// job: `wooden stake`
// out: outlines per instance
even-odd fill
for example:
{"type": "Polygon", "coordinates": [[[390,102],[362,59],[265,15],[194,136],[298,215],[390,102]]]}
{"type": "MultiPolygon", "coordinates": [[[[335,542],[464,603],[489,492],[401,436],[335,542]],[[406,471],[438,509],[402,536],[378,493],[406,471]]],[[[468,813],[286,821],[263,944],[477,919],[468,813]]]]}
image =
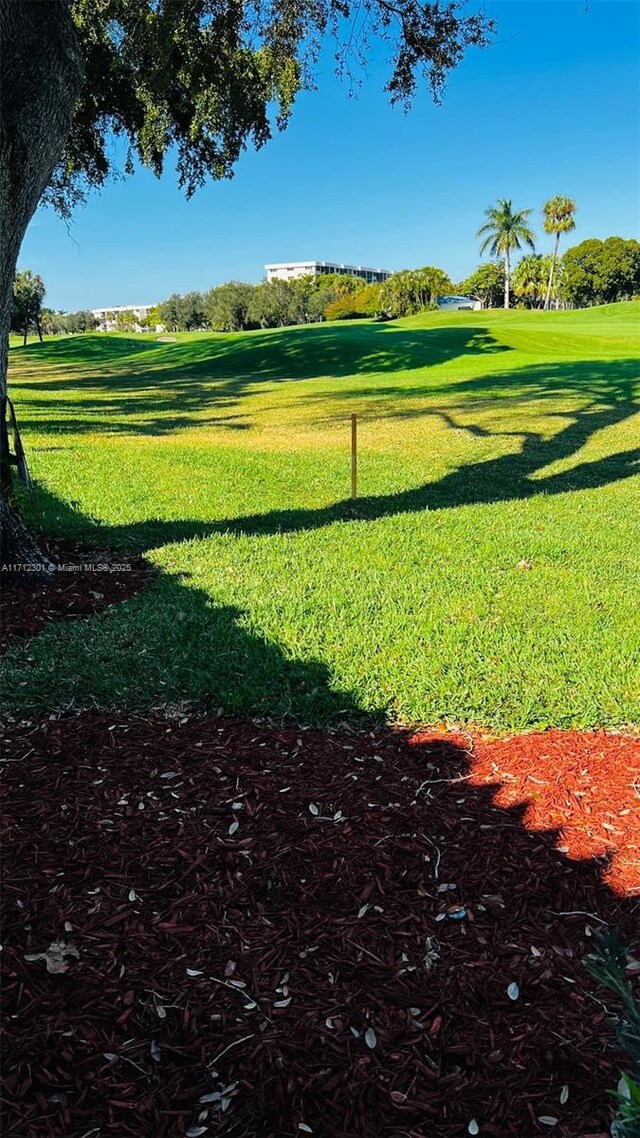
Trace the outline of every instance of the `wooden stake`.
{"type": "Polygon", "coordinates": [[[351,500],[357,499],[357,414],[351,414],[351,500]]]}

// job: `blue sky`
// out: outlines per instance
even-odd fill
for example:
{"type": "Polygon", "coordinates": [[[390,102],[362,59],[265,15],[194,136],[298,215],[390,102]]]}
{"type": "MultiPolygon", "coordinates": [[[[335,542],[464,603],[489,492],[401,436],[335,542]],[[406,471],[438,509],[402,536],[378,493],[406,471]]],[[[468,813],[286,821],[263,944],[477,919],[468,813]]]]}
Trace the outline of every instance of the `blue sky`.
{"type": "MultiPolygon", "coordinates": [[[[442,107],[434,107],[427,92],[422,90],[409,114],[390,106],[383,88],[388,71],[383,44],[376,47],[356,98],[350,98],[348,85],[334,76],[330,51],[318,66],[316,91],[300,96],[288,129],[259,152],[246,152],[230,182],[211,183],[186,203],[169,163],[161,181],[144,170],[91,196],[68,227],[49,210],[38,211],[26,236],[19,265],[41,273],[47,287],[47,305],[67,310],[104,305],[154,303],[174,292],[208,288],[229,279],[260,280],[265,262],[317,258],[393,269],[434,263],[446,269],[455,282],[469,273],[479,261],[476,233],[485,207],[500,197],[511,197],[518,208],[533,207],[532,224],[540,235],[540,205],[556,192],[574,196],[579,206],[574,242],[590,237],[640,235],[640,6],[636,0],[506,0],[486,0],[485,11],[499,22],[497,43],[484,51],[473,51],[450,79],[442,107]]],[[[546,252],[550,240],[541,234],[538,249],[546,252]]]]}

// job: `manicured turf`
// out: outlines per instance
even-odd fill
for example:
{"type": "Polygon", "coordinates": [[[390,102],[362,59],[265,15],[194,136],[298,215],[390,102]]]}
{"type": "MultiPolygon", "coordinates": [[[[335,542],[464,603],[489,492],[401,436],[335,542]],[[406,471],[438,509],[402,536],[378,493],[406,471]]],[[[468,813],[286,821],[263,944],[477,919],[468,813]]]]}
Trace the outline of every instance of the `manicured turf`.
{"type": "Polygon", "coordinates": [[[404,721],[467,720],[500,729],[554,726],[621,725],[640,721],[638,572],[640,541],[638,416],[640,302],[570,313],[495,312],[430,314],[389,324],[357,323],[231,335],[194,334],[163,345],[153,336],[96,335],[56,339],[11,350],[11,380],[47,530],[146,555],[162,572],[148,591],[81,624],[53,625],[35,641],[10,651],[6,665],[10,703],[20,713],[76,704],[142,708],[182,699],[250,714],[290,715],[309,723],[375,716],[404,721]],[[360,519],[349,518],[349,414],[360,415],[360,519]]]}

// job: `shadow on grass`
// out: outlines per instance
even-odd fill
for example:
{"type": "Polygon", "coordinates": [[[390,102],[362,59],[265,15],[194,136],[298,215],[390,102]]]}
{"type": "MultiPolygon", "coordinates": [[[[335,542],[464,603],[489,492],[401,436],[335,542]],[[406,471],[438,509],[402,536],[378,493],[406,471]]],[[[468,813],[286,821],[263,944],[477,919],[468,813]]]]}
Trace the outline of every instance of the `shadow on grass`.
{"type": "MultiPolygon", "coordinates": [[[[459,409],[486,409],[496,405],[496,400],[516,397],[526,410],[526,403],[562,397],[586,400],[592,407],[631,404],[631,411],[640,409],[640,402],[633,407],[634,400],[640,399],[640,360],[633,358],[570,361],[551,361],[505,371],[489,372],[463,380],[440,382],[431,393],[427,384],[407,385],[376,385],[369,388],[336,389],[331,398],[332,402],[350,401],[358,411],[363,406],[365,419],[407,418],[412,419],[445,413],[424,402],[426,396],[449,399],[459,398],[459,409]],[[421,400],[423,405],[403,408],[403,402],[421,400]]],[[[327,398],[321,394],[311,394],[304,402],[320,407],[327,398]]],[[[323,420],[344,419],[346,411],[340,409],[331,413],[323,420]]]]}
{"type": "Polygon", "coordinates": [[[25,360],[35,365],[18,384],[21,391],[43,393],[43,399],[32,398],[20,418],[23,427],[42,427],[42,421],[28,417],[34,411],[48,412],[47,428],[55,431],[160,434],[194,425],[193,414],[211,413],[196,423],[235,427],[227,418],[216,419],[222,410],[231,409],[260,385],[327,377],[333,378],[404,371],[450,362],[458,357],[509,352],[484,327],[475,325],[408,330],[368,322],[365,326],[327,327],[323,325],[244,334],[240,337],[211,336],[172,345],[144,342],[129,351],[130,340],[101,340],[99,335],[78,337],[72,344],[65,340],[21,349],[20,362],[24,373],[25,360]],[[41,366],[64,364],[66,355],[71,368],[64,379],[47,380],[38,370],[41,366]],[[51,393],[74,393],[65,408],[65,417],[56,417],[51,393]],[[100,370],[98,375],[87,375],[83,359],[86,344],[88,365],[95,361],[100,370]]]}
{"type": "MultiPolygon", "coordinates": [[[[238,607],[217,605],[208,593],[192,585],[189,572],[168,573],[155,567],[150,584],[130,598],[85,619],[52,621],[40,635],[37,655],[27,663],[26,682],[9,680],[3,709],[85,706],[121,706],[146,708],[183,700],[211,709],[222,707],[237,714],[289,718],[306,723],[374,724],[384,721],[386,709],[363,710],[354,695],[335,686],[327,665],[309,658],[285,656],[277,643],[251,629],[248,614],[238,607]]],[[[211,526],[178,523],[170,536],[167,522],[112,527],[98,524],[40,486],[36,490],[45,531],[78,540],[87,555],[75,554],[72,563],[91,565],[92,588],[99,591],[109,560],[100,553],[122,549],[124,563],[127,553],[142,552],[169,542],[211,533],[211,526]]],[[[33,654],[29,642],[13,642],[5,658],[10,675],[33,654]]]]}
{"type": "MultiPolygon", "coordinates": [[[[628,403],[620,403],[606,408],[588,408],[573,413],[571,422],[549,438],[533,431],[509,432],[505,434],[522,440],[519,451],[460,467],[440,479],[400,493],[360,497],[355,505],[358,518],[363,521],[426,510],[435,511],[469,505],[482,505],[598,488],[640,474],[640,446],[589,461],[584,461],[565,471],[538,477],[546,467],[556,462],[569,459],[581,449],[596,432],[623,422],[638,410],[628,403]]],[[[324,527],[347,517],[354,503],[346,499],[324,508],[274,511],[216,522],[212,527],[215,531],[250,535],[299,532],[324,527]]],[[[460,426],[459,429],[484,437],[493,435],[482,428],[460,426]]],[[[449,416],[450,423],[456,426],[455,420],[449,416]]],[[[561,414],[563,420],[570,416],[561,414]]]]}
{"type": "MultiPolygon", "coordinates": [[[[569,416],[572,420],[549,438],[531,431],[504,432],[504,436],[521,440],[520,449],[494,458],[464,465],[435,481],[402,492],[385,495],[360,497],[356,504],[356,515],[359,521],[373,521],[386,517],[429,510],[436,511],[471,505],[483,505],[599,488],[640,474],[640,446],[588,461],[582,461],[568,470],[546,475],[542,473],[546,467],[577,454],[595,433],[620,424],[636,412],[637,407],[622,400],[605,407],[589,406],[571,414],[557,413],[564,422],[569,416]]],[[[210,522],[184,520],[168,521],[150,519],[133,526],[111,527],[110,537],[118,546],[132,542],[132,548],[139,551],[159,545],[218,533],[244,535],[263,535],[309,531],[353,518],[351,499],[344,499],[326,507],[317,509],[286,509],[210,522]]],[[[452,429],[464,430],[478,437],[491,437],[492,433],[481,427],[458,425],[452,416],[442,412],[434,412],[442,415],[452,429]]]]}
{"type": "MultiPolygon", "coordinates": [[[[570,469],[544,476],[544,469],[559,461],[567,461],[581,450],[596,433],[621,424],[640,410],[633,397],[638,369],[637,361],[618,361],[611,376],[603,365],[593,361],[581,364],[536,365],[511,374],[507,373],[471,381],[467,384],[490,384],[502,391],[510,378],[521,387],[542,390],[544,377],[551,390],[566,390],[572,381],[588,401],[581,409],[551,413],[566,425],[550,437],[527,429],[494,433],[481,426],[458,422],[449,411],[434,407],[421,413],[439,416],[450,429],[481,438],[502,437],[521,441],[519,449],[490,459],[468,463],[434,481],[397,493],[359,497],[356,514],[362,522],[419,511],[452,509],[464,505],[483,505],[599,488],[640,474],[640,446],[579,463],[570,469]]],[[[344,499],[320,509],[287,509],[214,521],[149,519],[142,522],[111,527],[95,526],[94,536],[103,535],[107,545],[139,552],[173,542],[205,537],[218,533],[252,535],[305,532],[351,518],[352,501],[344,499]]],[[[86,531],[86,521],[55,500],[50,509],[47,491],[40,487],[41,508],[56,529],[63,510],[65,532],[82,536],[86,531]]]]}
{"type": "MultiPolygon", "coordinates": [[[[52,646],[56,664],[46,654],[40,679],[29,676],[25,690],[16,692],[16,703],[48,691],[55,705],[83,700],[87,692],[104,706],[117,705],[123,693],[138,706],[150,706],[163,691],[175,698],[193,699],[209,707],[217,703],[241,714],[278,714],[309,722],[364,721],[355,694],[334,689],[328,669],[322,663],[284,656],[277,644],[262,637],[250,626],[248,614],[232,608],[217,608],[207,593],[191,586],[189,578],[163,573],[147,592],[122,606],[116,619],[107,614],[86,627],[65,629],[63,640],[52,646]]],[[[356,506],[359,524],[391,516],[518,500],[606,486],[640,473],[640,447],[577,464],[570,470],[544,475],[544,467],[577,454],[595,433],[624,422],[634,411],[633,404],[622,399],[607,406],[591,405],[572,413],[570,422],[549,438],[528,430],[516,433],[520,450],[462,467],[437,480],[400,493],[360,498],[356,506]]],[[[46,530],[79,539],[95,551],[102,547],[136,553],[218,534],[260,536],[308,531],[353,519],[349,499],[318,509],[290,509],[213,521],[194,519],[147,519],[129,524],[107,525],[91,520],[40,486],[36,494],[46,530]]],[[[387,708],[378,708],[364,718],[375,723],[384,718],[387,708]]],[[[485,427],[472,428],[484,437],[485,427]]],[[[450,427],[456,428],[456,420],[449,415],[450,427]]]]}
{"type": "MultiPolygon", "coordinates": [[[[231,336],[210,336],[171,345],[94,335],[21,348],[20,360],[34,362],[17,387],[34,396],[19,414],[22,427],[65,433],[126,433],[160,435],[195,426],[214,426],[234,431],[251,429],[243,414],[242,399],[264,385],[326,377],[337,381],[329,399],[373,418],[417,418],[435,412],[424,401],[426,397],[449,400],[460,397],[467,407],[489,406],[494,399],[515,396],[523,401],[555,398],[560,395],[608,405],[632,400],[640,388],[640,366],[636,358],[561,361],[490,372],[463,380],[438,378],[431,388],[428,370],[418,383],[381,383],[379,377],[442,365],[473,356],[500,357],[513,350],[497,341],[488,327],[476,323],[423,329],[371,324],[341,327],[313,326],[231,336]],[[47,363],[62,364],[69,353],[69,370],[63,379],[48,380],[39,370],[47,363]],[[87,374],[87,362],[95,361],[99,374],[87,374]],[[66,394],[56,413],[55,393],[66,394]]],[[[301,402],[317,408],[323,423],[339,420],[344,413],[333,409],[322,419],[326,395],[312,392],[301,402]]]]}
{"type": "Polygon", "coordinates": [[[134,335],[130,336],[90,333],[65,336],[58,339],[45,338],[42,343],[36,341],[25,346],[17,345],[11,349],[11,357],[22,364],[26,362],[36,362],[41,365],[52,364],[77,364],[82,365],[87,362],[105,365],[148,351],[157,351],[163,348],[163,344],[134,335]]]}

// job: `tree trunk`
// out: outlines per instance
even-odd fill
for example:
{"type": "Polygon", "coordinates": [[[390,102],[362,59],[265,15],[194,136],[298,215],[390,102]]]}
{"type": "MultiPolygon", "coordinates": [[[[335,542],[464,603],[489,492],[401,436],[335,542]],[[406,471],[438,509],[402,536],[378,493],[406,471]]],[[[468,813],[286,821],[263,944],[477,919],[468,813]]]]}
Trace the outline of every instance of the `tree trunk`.
{"type": "Polygon", "coordinates": [[[544,305],[544,309],[548,310],[550,306],[551,295],[559,245],[560,234],[556,231],[555,241],[549,277],[545,299],[544,305]]]}
{"type": "Polygon", "coordinates": [[[2,578],[0,585],[5,588],[8,583],[33,583],[50,577],[55,569],[47,556],[39,549],[35,541],[14,509],[0,495],[0,559],[2,578]]]}
{"type": "Polygon", "coordinates": [[[68,0],[0,0],[0,484],[2,492],[0,515],[0,541],[3,563],[27,563],[48,569],[48,560],[42,556],[17,516],[12,499],[12,476],[6,420],[8,346],[14,273],[24,234],[61,154],[70,129],[74,107],[84,76],[83,62],[70,14],[68,0]]]}
{"type": "Polygon", "coordinates": [[[505,278],[504,301],[504,308],[509,310],[510,304],[510,260],[508,248],[505,253],[505,278]]]}

